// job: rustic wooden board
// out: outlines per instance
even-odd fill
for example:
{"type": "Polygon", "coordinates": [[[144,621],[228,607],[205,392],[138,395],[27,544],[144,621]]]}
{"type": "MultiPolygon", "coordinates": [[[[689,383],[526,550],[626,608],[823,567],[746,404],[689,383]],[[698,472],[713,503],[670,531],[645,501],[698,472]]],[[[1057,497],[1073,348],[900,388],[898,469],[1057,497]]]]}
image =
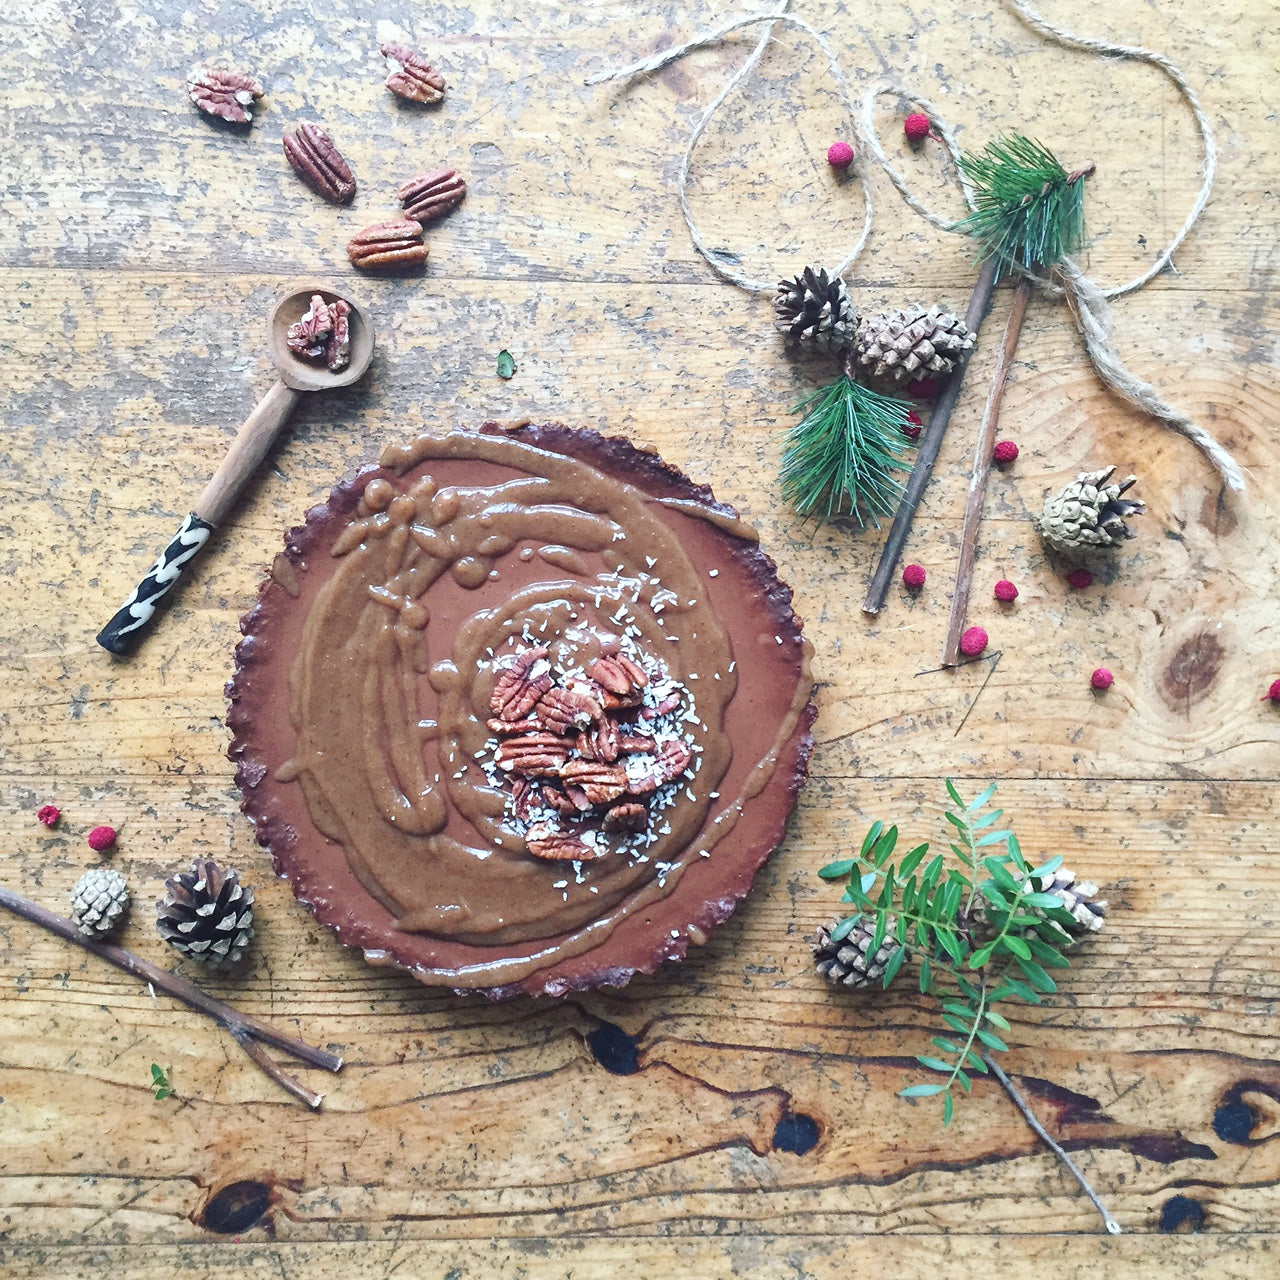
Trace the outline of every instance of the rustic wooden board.
{"type": "MultiPolygon", "coordinates": [[[[1051,20],[1167,52],[1196,84],[1223,148],[1219,189],[1171,273],[1116,307],[1125,358],[1228,442],[1251,473],[1247,498],[1228,502],[1193,450],[1117,404],[1097,385],[1061,307],[1034,304],[1004,412],[1023,457],[992,481],[973,599],[1001,660],[937,672],[970,447],[1008,296],[999,298],[908,551],[932,576],[918,600],[895,589],[877,620],[859,611],[878,537],[799,523],[775,498],[787,408],[826,371],[786,358],[769,326],[769,302],[722,283],[691,249],[671,187],[688,130],[751,45],[739,37],[628,87],[586,88],[587,76],[742,12],[726,4],[440,5],[400,27],[368,0],[338,0],[310,13],[279,0],[187,6],[47,0],[0,28],[10,128],[0,140],[0,286],[12,320],[0,333],[4,429],[0,475],[0,881],[58,909],[92,855],[84,834],[109,821],[138,901],[124,944],[168,964],[150,917],[163,877],[199,852],[231,860],[257,885],[260,931],[247,972],[210,990],[347,1058],[317,1115],[289,1101],[214,1025],[22,921],[0,919],[0,1265],[6,1275],[388,1275],[531,1277],[921,1274],[1267,1275],[1280,1242],[1279,715],[1260,695],[1279,673],[1275,196],[1272,186],[1274,23],[1262,0],[1172,4],[1123,16],[1053,0],[1051,20]],[[818,652],[820,746],[788,840],[736,917],[686,964],[617,992],[498,1006],[431,993],[345,953],[274,878],[238,809],[221,717],[238,622],[286,529],[349,468],[422,425],[557,417],[648,441],[752,517],[795,592],[818,652]],[[1028,849],[1058,852],[1109,890],[1111,921],[1044,1008],[1016,1012],[1008,1067],[1130,1233],[1115,1240],[997,1089],[980,1082],[947,1133],[932,1106],[896,1100],[930,1034],[928,1007],[910,994],[842,1000],[812,974],[806,940],[835,910],[815,871],[883,815],[936,839],[943,777],[994,779],[1028,849]],[[365,385],[306,403],[155,635],[133,661],[112,661],[93,637],[177,524],[270,377],[263,328],[272,301],[298,276],[342,281],[376,311],[376,364],[365,385]],[[1026,519],[1075,470],[1106,462],[1139,473],[1148,516],[1091,591],[1069,591],[1026,519]],[[342,250],[351,232],[391,211],[396,183],[435,162],[457,164],[472,186],[462,210],[430,232],[431,264],[419,279],[356,278],[342,250]],[[279,131],[305,117],[331,129],[362,183],[352,209],[323,206],[287,170],[279,131]],[[247,134],[211,126],[185,100],[187,67],[219,56],[265,78],[269,101],[247,134]],[[436,111],[400,107],[382,88],[378,41],[401,36],[435,54],[453,89],[436,111]],[[152,1099],[150,1063],[172,1064],[176,1098],[152,1099]],[[988,597],[1002,575],[1023,592],[1011,611],[988,597]],[[1098,664],[1118,676],[1106,698],[1087,688],[1098,664]],[[51,833],[33,815],[51,799],[66,815],[51,833]],[[510,383],[494,373],[504,346],[519,364],[510,383]]],[[[1092,269],[1105,281],[1133,276],[1182,221],[1199,179],[1187,113],[1157,73],[1049,48],[1005,10],[820,0],[801,11],[831,38],[859,88],[889,69],[944,106],[968,143],[1023,127],[1073,161],[1091,156],[1092,269]]],[[[709,236],[765,279],[840,254],[862,217],[857,185],[835,179],[822,158],[844,118],[809,44],[783,32],[756,80],[730,102],[700,148],[692,198],[709,236]]],[[[850,280],[866,307],[936,299],[962,308],[973,278],[967,246],[914,220],[876,174],[877,230],[850,280]]],[[[931,152],[906,154],[886,100],[884,137],[928,199],[956,208],[931,152]]]]}

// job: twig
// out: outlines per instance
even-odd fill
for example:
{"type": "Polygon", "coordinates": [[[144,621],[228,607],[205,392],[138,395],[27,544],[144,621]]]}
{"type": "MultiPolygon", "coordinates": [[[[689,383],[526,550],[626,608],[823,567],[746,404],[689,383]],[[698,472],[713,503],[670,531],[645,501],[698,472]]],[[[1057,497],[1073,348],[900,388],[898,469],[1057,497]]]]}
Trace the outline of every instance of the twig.
{"type": "Polygon", "coordinates": [[[991,1072],[1001,1084],[1033,1130],[1075,1178],[1083,1190],[1102,1216],[1108,1232],[1114,1235],[1122,1234],[1122,1229],[1087,1179],[1060,1144],[1050,1135],[1031,1110],[1028,1103],[996,1060],[988,1053],[984,1052],[982,1057],[991,1072]]]}
{"type": "Polygon", "coordinates": [[[951,604],[951,611],[942,661],[945,666],[953,666],[958,662],[960,641],[964,631],[976,552],[977,529],[980,521],[1005,386],[1035,283],[1024,274],[1015,289],[1012,309],[1007,323],[1004,342],[988,396],[975,453],[962,529],[960,554],[951,604]]]}
{"type": "Polygon", "coordinates": [[[187,979],[159,966],[116,944],[90,938],[80,933],[75,923],[0,885],[0,905],[26,920],[57,934],[211,1017],[226,1029],[260,1068],[290,1093],[314,1109],[320,1108],[322,1096],[311,1091],[284,1070],[265,1053],[259,1041],[281,1050],[306,1063],[337,1073],[344,1067],[342,1058],[285,1033],[212,997],[187,979]]]}
{"type": "Polygon", "coordinates": [[[1002,650],[998,650],[991,654],[983,654],[978,660],[991,659],[989,670],[979,689],[973,698],[960,724],[954,732],[953,737],[958,735],[964,727],[973,711],[977,702],[991,680],[1002,654],[1002,650]]]}
{"type": "MultiPolygon", "coordinates": [[[[969,354],[964,352],[937,401],[874,574],[870,582],[863,612],[874,616],[883,607],[888,589],[940,450],[943,436],[960,394],[969,354]]],[[[994,260],[988,259],[983,266],[972,293],[965,319],[965,325],[977,335],[990,307],[998,266],[994,260]]]]}

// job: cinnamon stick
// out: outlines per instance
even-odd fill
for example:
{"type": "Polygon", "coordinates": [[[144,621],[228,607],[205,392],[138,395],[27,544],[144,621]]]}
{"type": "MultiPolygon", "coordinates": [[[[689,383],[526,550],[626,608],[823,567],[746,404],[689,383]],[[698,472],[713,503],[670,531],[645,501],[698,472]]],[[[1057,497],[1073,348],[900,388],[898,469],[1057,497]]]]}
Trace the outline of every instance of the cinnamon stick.
{"type": "Polygon", "coordinates": [[[344,1067],[342,1058],[285,1033],[213,997],[185,978],[159,966],[118,945],[83,935],[74,922],[0,885],[0,905],[17,915],[58,935],[160,989],[213,1019],[225,1028],[258,1066],[287,1091],[313,1109],[319,1109],[323,1099],[285,1071],[267,1055],[259,1042],[271,1045],[306,1063],[337,1073],[344,1067]]]}

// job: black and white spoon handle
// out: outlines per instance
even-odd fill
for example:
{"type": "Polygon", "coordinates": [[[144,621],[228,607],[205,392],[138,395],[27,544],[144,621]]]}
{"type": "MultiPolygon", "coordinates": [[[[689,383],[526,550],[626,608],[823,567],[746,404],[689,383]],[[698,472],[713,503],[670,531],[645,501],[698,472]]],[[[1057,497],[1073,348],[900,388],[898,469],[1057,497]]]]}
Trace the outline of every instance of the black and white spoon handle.
{"type": "Polygon", "coordinates": [[[213,525],[192,512],[188,514],[175,536],[160,553],[152,567],[130,596],[97,636],[97,642],[113,654],[123,656],[128,655],[144,636],[160,601],[178,582],[184,570],[204,546],[214,529],[213,525]]]}

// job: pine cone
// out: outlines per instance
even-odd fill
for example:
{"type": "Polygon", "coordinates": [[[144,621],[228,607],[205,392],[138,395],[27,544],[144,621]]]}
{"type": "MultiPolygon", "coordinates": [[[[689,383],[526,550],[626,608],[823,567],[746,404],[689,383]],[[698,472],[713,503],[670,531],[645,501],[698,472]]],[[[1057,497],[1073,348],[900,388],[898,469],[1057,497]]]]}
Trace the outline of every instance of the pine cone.
{"type": "Polygon", "coordinates": [[[810,342],[821,350],[839,351],[853,343],[858,321],[853,302],[842,278],[829,276],[825,268],[809,266],[792,281],[780,281],[774,303],[775,326],[790,342],[810,342]]]}
{"type": "Polygon", "coordinates": [[[1097,547],[1109,547],[1135,534],[1125,522],[1125,517],[1144,513],[1145,507],[1142,502],[1125,499],[1122,495],[1136,483],[1136,477],[1130,476],[1122,483],[1109,483],[1115,468],[1080,474],[1076,479],[1047,500],[1042,515],[1032,520],[1049,548],[1064,552],[1097,547]]]}
{"type": "Polygon", "coordinates": [[[874,916],[864,915],[847,937],[835,943],[831,935],[838,922],[819,928],[816,942],[812,947],[817,971],[835,985],[852,991],[881,986],[888,963],[899,947],[893,936],[896,919],[888,917],[886,936],[877,952],[869,957],[868,952],[874,939],[876,921],[874,916]]]}
{"type": "Polygon", "coordinates": [[[952,372],[961,355],[973,346],[976,336],[958,316],[935,306],[892,311],[864,318],[858,327],[853,347],[846,357],[846,374],[870,383],[896,387],[919,378],[944,377],[952,372]]]}
{"type": "Polygon", "coordinates": [[[110,933],[122,919],[130,904],[130,896],[125,877],[114,869],[99,867],[87,871],[76,884],[71,895],[71,915],[80,932],[89,937],[102,937],[110,933]]]}
{"type": "MultiPolygon", "coordinates": [[[[1060,866],[1054,873],[1030,877],[1030,886],[1033,891],[1051,894],[1061,899],[1062,905],[1072,916],[1075,922],[1073,926],[1061,926],[1074,939],[1101,930],[1108,907],[1107,901],[1098,899],[1099,887],[1092,882],[1077,880],[1075,873],[1068,868],[1060,866]]],[[[1039,908],[1030,908],[1038,914],[1044,914],[1039,908]]]]}
{"type": "Polygon", "coordinates": [[[240,884],[238,872],[221,866],[212,858],[196,858],[190,871],[178,873],[166,880],[166,894],[157,904],[157,928],[162,937],[185,955],[215,970],[228,969],[241,959],[253,935],[252,918],[253,889],[240,884]]]}

